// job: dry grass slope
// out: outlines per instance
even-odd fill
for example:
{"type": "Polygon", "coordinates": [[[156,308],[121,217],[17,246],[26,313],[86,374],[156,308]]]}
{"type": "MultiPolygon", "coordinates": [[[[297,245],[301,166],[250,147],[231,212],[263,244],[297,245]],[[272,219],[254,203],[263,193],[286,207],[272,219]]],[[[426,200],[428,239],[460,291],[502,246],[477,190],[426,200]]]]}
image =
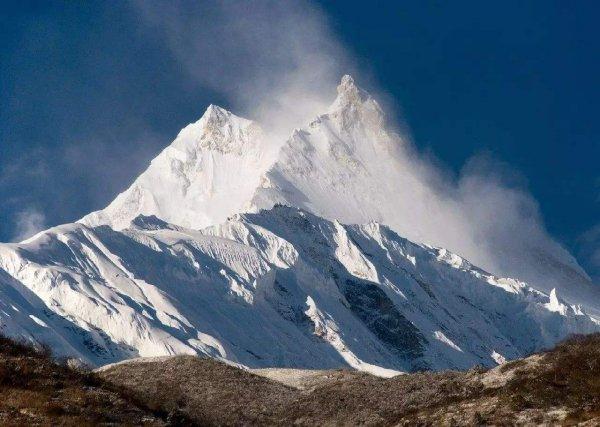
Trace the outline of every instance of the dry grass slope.
{"type": "Polygon", "coordinates": [[[133,362],[113,366],[96,374],[71,369],[56,363],[46,349],[36,349],[0,336],[0,425],[266,425],[454,425],[577,424],[600,425],[600,334],[572,337],[552,350],[490,370],[475,369],[465,372],[420,373],[383,379],[354,371],[339,370],[302,373],[297,370],[266,370],[262,376],[209,359],[181,356],[141,363],[133,362]],[[293,375],[291,386],[270,378],[286,382],[286,374],[293,375]]]}
{"type": "Polygon", "coordinates": [[[160,413],[154,413],[138,403],[122,389],[106,383],[93,373],[74,370],[54,362],[47,348],[37,348],[0,336],[0,425],[70,425],[74,426],[108,424],[165,425],[160,413]]]}
{"type": "Polygon", "coordinates": [[[193,420],[199,425],[228,425],[271,424],[283,421],[282,415],[297,397],[297,391],[292,388],[232,366],[209,359],[199,358],[192,356],[177,356],[161,362],[128,363],[117,365],[110,369],[99,373],[104,379],[132,390],[138,399],[144,402],[155,410],[183,414],[193,420]]]}
{"type": "MultiPolygon", "coordinates": [[[[164,362],[122,364],[101,373],[105,379],[127,387],[142,401],[149,402],[152,408],[185,415],[199,424],[220,425],[254,424],[259,425],[358,425],[503,425],[548,423],[569,424],[587,421],[591,425],[600,425],[600,334],[583,337],[573,337],[552,350],[522,361],[513,362],[490,371],[475,369],[465,372],[420,373],[385,379],[350,371],[331,371],[313,376],[309,387],[293,388],[212,360],[189,357],[176,357],[164,362]]],[[[277,375],[286,374],[282,369],[277,375]]]]}
{"type": "Polygon", "coordinates": [[[509,405],[516,411],[539,408],[547,410],[559,407],[567,408],[567,416],[565,422],[574,423],[596,418],[600,425],[600,333],[589,336],[575,336],[559,345],[554,349],[543,354],[543,362],[536,364],[533,368],[525,369],[515,362],[516,376],[506,385],[506,392],[502,399],[503,403],[509,405]]]}

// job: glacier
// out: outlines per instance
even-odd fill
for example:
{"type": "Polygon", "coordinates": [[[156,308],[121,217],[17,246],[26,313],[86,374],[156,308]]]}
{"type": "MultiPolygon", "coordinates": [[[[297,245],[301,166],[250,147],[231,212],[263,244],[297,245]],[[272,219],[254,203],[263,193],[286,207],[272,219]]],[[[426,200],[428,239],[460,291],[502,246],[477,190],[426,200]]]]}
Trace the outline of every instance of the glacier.
{"type": "Polygon", "coordinates": [[[259,124],[211,104],[200,120],[185,127],[124,192],[104,209],[90,213],[77,222],[51,228],[19,243],[0,243],[0,333],[50,345],[58,356],[75,357],[95,367],[131,358],[183,354],[203,355],[250,367],[336,368],[346,366],[383,376],[428,369],[465,369],[478,364],[492,366],[550,346],[571,334],[599,331],[600,293],[569,253],[541,235],[508,242],[472,232],[472,219],[457,200],[437,197],[435,187],[424,185],[418,162],[410,162],[409,144],[389,128],[380,105],[349,76],[343,77],[332,105],[303,128],[295,129],[287,140],[274,140],[259,124]]]}

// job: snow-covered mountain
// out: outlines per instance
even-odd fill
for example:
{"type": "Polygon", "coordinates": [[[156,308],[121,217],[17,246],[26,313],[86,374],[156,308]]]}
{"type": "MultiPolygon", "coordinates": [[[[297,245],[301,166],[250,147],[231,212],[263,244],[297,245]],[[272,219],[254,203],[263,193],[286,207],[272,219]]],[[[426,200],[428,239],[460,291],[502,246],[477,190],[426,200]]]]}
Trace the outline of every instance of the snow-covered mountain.
{"type": "Polygon", "coordinates": [[[271,210],[235,216],[223,223],[197,231],[170,224],[155,217],[137,216],[128,227],[118,232],[107,226],[90,227],[81,223],[55,227],[20,244],[0,244],[0,291],[3,295],[0,319],[4,333],[46,340],[58,353],[78,356],[95,366],[137,356],[155,356],[179,353],[204,354],[253,367],[329,368],[347,366],[383,375],[420,369],[465,368],[479,363],[490,366],[552,344],[571,333],[599,330],[599,324],[576,307],[566,305],[555,294],[545,295],[516,280],[496,278],[449,251],[409,242],[381,224],[349,225],[329,221],[293,207],[277,206],[271,210]]]}
{"type": "Polygon", "coordinates": [[[162,151],[151,163],[148,169],[135,180],[131,187],[117,197],[106,209],[91,213],[80,221],[91,226],[105,224],[117,229],[126,228],[137,215],[154,215],[173,223],[192,228],[197,228],[224,221],[231,214],[246,209],[250,196],[259,184],[261,176],[273,161],[274,148],[263,143],[264,135],[256,123],[239,117],[217,106],[210,105],[200,120],[184,128],[172,144],[162,151]]]}
{"type": "Polygon", "coordinates": [[[329,109],[304,128],[295,130],[287,141],[274,141],[255,123],[212,105],[198,122],[188,125],[133,183],[106,208],[88,215],[76,223],[52,228],[18,244],[0,244],[0,331],[48,343],[58,354],[78,357],[96,366],[138,356],[156,356],[182,353],[203,354],[253,367],[331,368],[349,366],[383,375],[422,369],[465,368],[475,364],[492,365],[551,345],[571,333],[600,330],[594,311],[600,304],[600,297],[573,258],[559,246],[533,234],[507,242],[485,233],[473,233],[471,216],[458,201],[438,197],[434,186],[425,184],[418,165],[411,163],[405,141],[386,127],[383,112],[375,100],[345,76],[338,88],[338,96],[329,109]],[[530,284],[488,273],[441,246],[450,248],[485,268],[535,280],[530,284]]]}
{"type": "Polygon", "coordinates": [[[516,209],[488,199],[487,189],[478,187],[446,191],[449,195],[441,196],[436,183],[430,182],[422,162],[415,158],[406,142],[387,127],[384,114],[377,102],[366,92],[358,87],[350,76],[344,76],[337,90],[337,98],[325,113],[318,116],[304,128],[294,130],[288,141],[277,141],[266,137],[257,124],[211,105],[199,121],[184,128],[172,144],[161,153],[135,182],[106,208],[80,220],[87,225],[109,225],[117,229],[125,228],[137,215],[154,215],[170,223],[192,228],[200,228],[220,223],[232,214],[270,208],[277,203],[299,207],[323,217],[349,223],[366,223],[377,220],[410,240],[447,248],[494,274],[517,278],[548,294],[554,287],[571,303],[585,305],[588,310],[600,315],[600,287],[593,285],[587,275],[570,254],[535,226],[512,216],[516,209]],[[476,226],[491,215],[504,218],[482,227],[476,226]],[[502,226],[528,229],[524,234],[503,230],[502,226]]]}

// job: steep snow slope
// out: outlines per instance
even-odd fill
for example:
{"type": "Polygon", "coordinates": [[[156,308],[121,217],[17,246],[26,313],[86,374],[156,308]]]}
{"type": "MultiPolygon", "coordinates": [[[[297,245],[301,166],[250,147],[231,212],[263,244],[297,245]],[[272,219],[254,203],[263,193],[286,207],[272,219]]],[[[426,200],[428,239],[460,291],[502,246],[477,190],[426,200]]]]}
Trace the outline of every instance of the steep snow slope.
{"type": "MultiPolygon", "coordinates": [[[[384,112],[368,93],[357,87],[350,76],[344,76],[338,88],[338,96],[327,112],[319,116],[305,128],[296,130],[280,151],[277,160],[268,170],[253,198],[252,205],[256,208],[269,208],[276,202],[303,208],[324,217],[350,223],[362,223],[374,220],[385,224],[413,241],[429,243],[455,251],[489,271],[525,280],[545,293],[556,287],[569,300],[584,304],[600,313],[600,288],[592,285],[587,275],[571,255],[535,226],[513,217],[515,209],[506,209],[496,200],[488,200],[485,188],[467,184],[461,192],[451,186],[442,191],[433,182],[422,162],[415,158],[404,140],[386,127],[384,112]],[[528,228],[527,233],[501,230],[505,227],[528,228]],[[488,216],[502,216],[502,221],[489,221],[488,216]],[[483,221],[493,225],[478,227],[483,221]]],[[[511,204],[511,197],[507,195],[504,202],[511,204]]]]}
{"type": "Polygon", "coordinates": [[[0,312],[4,333],[19,336],[33,327],[32,318],[19,313],[29,311],[48,332],[39,338],[52,337],[59,353],[79,356],[97,366],[136,356],[156,356],[180,353],[204,354],[254,367],[330,368],[348,366],[386,376],[396,372],[420,369],[464,368],[480,363],[488,366],[548,346],[572,332],[587,332],[600,329],[597,323],[578,309],[563,303],[554,292],[550,297],[514,280],[494,277],[445,250],[412,243],[380,224],[350,225],[332,222],[295,208],[278,206],[271,210],[235,216],[226,222],[197,231],[167,223],[155,217],[140,216],[120,232],[106,226],[90,227],[81,223],[56,227],[20,244],[0,244],[1,290],[12,294],[0,312]],[[35,307],[21,304],[16,312],[9,307],[12,301],[21,301],[34,293],[35,307]]]}
{"type": "Polygon", "coordinates": [[[231,214],[242,210],[259,183],[260,176],[272,162],[274,153],[263,141],[263,133],[256,123],[239,117],[219,107],[210,105],[200,120],[184,128],[171,145],[161,152],[127,190],[119,195],[110,205],[103,210],[91,213],[80,221],[89,225],[109,225],[116,229],[127,227],[131,221],[140,214],[153,215],[183,226],[197,228],[223,221],[231,214]]]}
{"type": "Polygon", "coordinates": [[[60,354],[68,354],[80,358],[87,358],[88,354],[80,352],[77,345],[73,343],[73,338],[80,336],[84,339],[95,334],[94,330],[86,331],[61,316],[58,316],[49,309],[44,302],[29,289],[0,268],[0,334],[9,335],[31,343],[44,343],[60,354]]]}
{"type": "Polygon", "coordinates": [[[572,256],[532,222],[511,217],[517,210],[509,193],[499,204],[484,187],[467,183],[459,189],[448,183],[432,183],[426,167],[410,153],[406,143],[396,134],[388,130],[382,110],[369,94],[357,87],[350,76],[344,76],[338,88],[337,98],[326,113],[320,115],[305,128],[295,130],[288,141],[274,141],[263,134],[257,124],[214,106],[209,107],[202,119],[182,130],[174,142],[161,153],[132,185],[106,208],[82,218],[81,222],[92,226],[106,224],[120,230],[139,214],[154,215],[170,223],[192,228],[199,228],[220,223],[234,213],[271,208],[276,202],[299,207],[323,217],[349,223],[381,222],[411,240],[448,248],[495,274],[519,278],[548,294],[554,287],[569,302],[582,304],[600,317],[600,287],[594,286],[572,256]],[[504,228],[528,229],[521,234],[504,228]],[[440,193],[438,185],[449,186],[440,193]]]}
{"type": "MultiPolygon", "coordinates": [[[[338,88],[338,96],[327,113],[319,116],[306,128],[296,130],[280,151],[277,160],[268,170],[251,203],[258,208],[267,208],[277,203],[300,207],[330,218],[351,223],[378,221],[402,230],[403,234],[415,241],[429,241],[428,230],[439,228],[440,223],[460,224],[460,209],[450,201],[442,202],[435,195],[432,189],[423,185],[415,171],[407,170],[410,165],[402,159],[405,144],[399,136],[386,130],[383,113],[376,101],[356,86],[350,76],[345,76],[338,88]],[[415,193],[411,200],[413,204],[430,204],[407,209],[401,206],[395,200],[408,191],[415,193]],[[420,214],[426,207],[431,215],[425,217],[420,214]],[[450,213],[452,218],[444,217],[450,213]]],[[[462,228],[452,228],[443,232],[442,236],[456,247],[471,237],[466,225],[462,228]]],[[[474,244],[468,241],[465,246],[474,244]]]]}

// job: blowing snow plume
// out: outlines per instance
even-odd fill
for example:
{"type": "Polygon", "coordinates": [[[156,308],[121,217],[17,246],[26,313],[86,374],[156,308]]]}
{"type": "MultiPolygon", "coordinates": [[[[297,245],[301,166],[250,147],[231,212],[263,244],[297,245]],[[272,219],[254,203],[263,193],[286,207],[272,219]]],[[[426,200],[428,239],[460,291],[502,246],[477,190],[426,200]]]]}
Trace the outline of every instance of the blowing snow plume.
{"type": "Polygon", "coordinates": [[[236,112],[257,120],[284,138],[290,129],[303,125],[331,102],[329,97],[342,72],[351,68],[350,58],[344,47],[338,42],[328,26],[327,18],[318,7],[302,1],[261,1],[255,2],[226,1],[222,2],[172,2],[168,3],[142,2],[133,3],[149,30],[158,31],[164,36],[164,41],[195,83],[224,95],[236,112]]]}
{"type": "Polygon", "coordinates": [[[34,209],[27,209],[22,211],[21,211],[16,215],[15,226],[15,233],[13,240],[17,242],[28,238],[43,230],[46,226],[45,217],[43,213],[34,209]]]}
{"type": "Polygon", "coordinates": [[[346,222],[381,221],[410,239],[448,248],[495,274],[525,279],[547,293],[557,287],[559,295],[575,302],[583,302],[597,296],[597,290],[573,257],[547,233],[536,202],[524,189],[505,184],[505,175],[493,160],[472,159],[457,178],[452,178],[419,154],[407,137],[394,133],[394,118],[385,117],[378,103],[348,78],[338,88],[338,99],[333,103],[333,90],[341,75],[355,68],[351,53],[340,43],[328,26],[326,16],[315,6],[302,2],[234,2],[219,2],[154,4],[147,2],[133,3],[148,29],[159,33],[194,83],[221,94],[235,112],[256,120],[264,130],[263,142],[275,153],[267,166],[251,204],[256,208],[266,208],[277,202],[297,205],[319,214],[346,222]],[[292,128],[303,127],[290,137],[292,128]]]}

